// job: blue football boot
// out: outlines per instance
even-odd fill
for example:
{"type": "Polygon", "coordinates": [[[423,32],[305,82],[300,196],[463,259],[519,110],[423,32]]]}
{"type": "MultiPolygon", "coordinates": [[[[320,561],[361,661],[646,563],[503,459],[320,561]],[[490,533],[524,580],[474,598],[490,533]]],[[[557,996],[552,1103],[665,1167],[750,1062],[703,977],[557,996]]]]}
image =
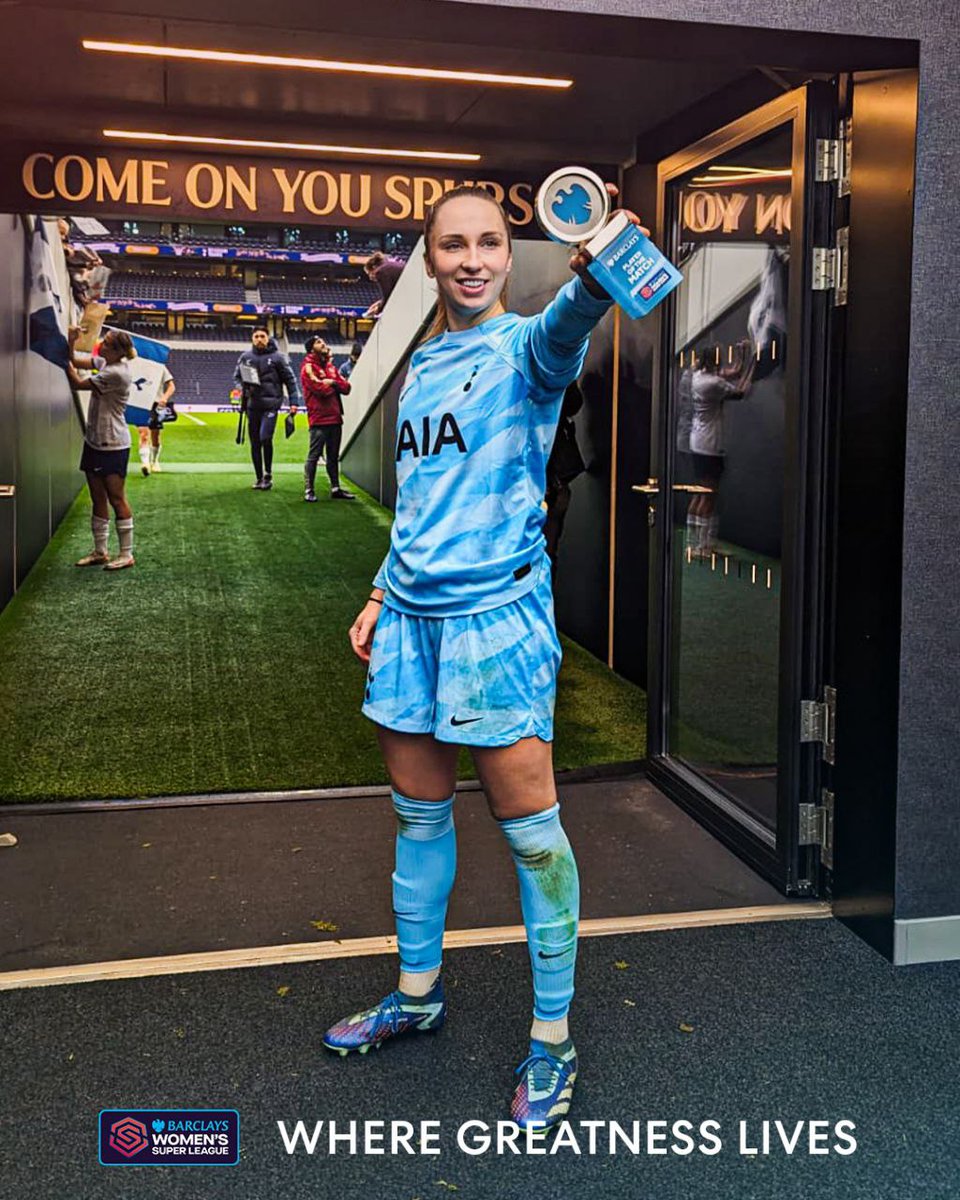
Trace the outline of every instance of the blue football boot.
{"type": "Polygon", "coordinates": [[[441,980],[439,978],[430,993],[422,997],[411,997],[399,991],[392,992],[371,1009],[357,1013],[340,1021],[327,1030],[323,1039],[323,1046],[344,1056],[354,1050],[364,1054],[372,1047],[378,1048],[386,1040],[392,1037],[415,1032],[430,1032],[439,1030],[443,1025],[446,1013],[446,1004],[441,980]]]}
{"type": "Polygon", "coordinates": [[[546,1132],[561,1121],[569,1111],[578,1067],[577,1055],[573,1042],[568,1039],[559,1046],[551,1046],[536,1040],[530,1040],[531,1053],[515,1072],[521,1079],[515,1090],[511,1105],[511,1118],[524,1130],[536,1122],[538,1132],[546,1132]]]}

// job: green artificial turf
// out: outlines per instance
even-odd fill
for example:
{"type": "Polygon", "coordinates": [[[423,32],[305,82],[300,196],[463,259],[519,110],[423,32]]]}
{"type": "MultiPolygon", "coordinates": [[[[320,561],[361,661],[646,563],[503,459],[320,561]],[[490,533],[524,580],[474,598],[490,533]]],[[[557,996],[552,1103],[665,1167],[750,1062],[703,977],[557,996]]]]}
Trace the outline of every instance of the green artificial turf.
{"type": "MultiPolygon", "coordinates": [[[[241,445],[235,443],[239,417],[232,413],[193,413],[180,412],[177,422],[166,427],[162,435],[161,465],[165,466],[183,463],[219,463],[233,465],[239,470],[248,470],[252,473],[248,434],[244,423],[245,442],[241,445]]],[[[306,456],[308,445],[307,419],[302,409],[295,418],[296,431],[288,440],[284,433],[284,412],[279,415],[274,443],[274,462],[280,464],[302,464],[306,456]]],[[[131,463],[136,459],[136,438],[135,434],[131,463]]]]}
{"type": "MultiPolygon", "coordinates": [[[[365,670],[350,650],[346,634],[387,546],[391,515],[366,496],[351,504],[330,501],[325,483],[319,504],[306,506],[294,466],[278,473],[272,493],[254,493],[244,468],[246,451],[231,445],[233,417],[199,414],[205,426],[181,419],[165,433],[162,463],[170,470],[145,480],[132,465],[127,488],[135,516],[136,568],[114,574],[72,566],[89,548],[89,502],[84,492],[77,500],[14,600],[0,616],[0,720],[5,731],[0,759],[0,801],[8,802],[375,784],[387,782],[371,724],[359,714],[365,670]],[[204,462],[237,462],[238,472],[176,468],[204,462]]],[[[555,751],[557,769],[642,757],[645,750],[645,695],[567,640],[559,690],[555,751]]],[[[302,428],[288,444],[278,439],[278,461],[298,462],[307,442],[302,428]]],[[[474,773],[463,755],[461,777],[474,773]]]]}

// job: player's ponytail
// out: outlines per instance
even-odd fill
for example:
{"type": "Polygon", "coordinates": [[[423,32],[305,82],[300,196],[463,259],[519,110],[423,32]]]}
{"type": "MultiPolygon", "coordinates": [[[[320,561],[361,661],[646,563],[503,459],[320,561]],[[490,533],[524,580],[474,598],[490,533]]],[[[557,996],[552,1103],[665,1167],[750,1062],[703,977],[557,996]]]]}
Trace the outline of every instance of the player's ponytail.
{"type": "MultiPolygon", "coordinates": [[[[500,214],[506,234],[508,247],[512,250],[512,239],[509,221],[501,205],[490,191],[483,187],[472,184],[463,184],[448,191],[427,209],[424,222],[424,257],[429,263],[431,250],[431,238],[437,213],[443,205],[454,199],[465,196],[475,196],[483,199],[494,205],[500,214]]],[[[449,319],[443,295],[438,293],[435,317],[421,340],[425,342],[448,331],[449,327],[449,319]]],[[[500,301],[506,305],[507,295],[506,282],[500,295],[500,301]]]]}

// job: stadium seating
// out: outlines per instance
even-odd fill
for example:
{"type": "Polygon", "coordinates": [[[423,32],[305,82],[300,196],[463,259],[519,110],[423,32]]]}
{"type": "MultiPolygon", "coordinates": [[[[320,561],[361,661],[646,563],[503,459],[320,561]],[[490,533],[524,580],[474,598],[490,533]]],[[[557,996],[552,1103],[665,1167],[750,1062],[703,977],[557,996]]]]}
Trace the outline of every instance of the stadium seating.
{"type": "Polygon", "coordinates": [[[229,302],[243,302],[246,294],[241,279],[228,276],[198,275],[194,276],[182,274],[122,271],[116,270],[111,273],[106,290],[106,300],[224,301],[229,302]]]}
{"type": "Polygon", "coordinates": [[[147,337],[164,341],[168,339],[166,328],[165,324],[134,320],[129,322],[127,326],[130,332],[142,335],[147,337]]]}
{"type": "Polygon", "coordinates": [[[261,278],[259,288],[262,301],[266,304],[292,304],[367,307],[380,298],[380,292],[376,285],[363,278],[348,283],[319,278],[261,278]]]}
{"type": "Polygon", "coordinates": [[[176,399],[181,403],[210,404],[229,404],[229,394],[234,385],[233,374],[242,346],[235,350],[189,350],[178,348],[173,344],[168,364],[176,385],[176,399]]]}
{"type": "Polygon", "coordinates": [[[185,339],[195,341],[249,343],[251,338],[254,325],[250,324],[233,326],[223,329],[218,326],[189,324],[185,327],[181,336],[185,339]]]}

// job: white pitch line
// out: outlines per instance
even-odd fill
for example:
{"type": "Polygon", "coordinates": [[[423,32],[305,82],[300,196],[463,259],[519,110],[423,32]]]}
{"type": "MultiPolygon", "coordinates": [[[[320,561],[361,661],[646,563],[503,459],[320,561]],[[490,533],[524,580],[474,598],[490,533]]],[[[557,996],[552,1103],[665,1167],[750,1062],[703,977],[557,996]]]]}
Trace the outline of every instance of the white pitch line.
{"type": "Polygon", "coordinates": [[[198,425],[202,426],[206,426],[208,423],[194,416],[188,412],[182,412],[182,415],[186,417],[193,422],[198,425]]]}
{"type": "MultiPolygon", "coordinates": [[[[16,989],[245,968],[397,953],[396,936],[384,935],[374,937],[182,954],[33,969],[0,973],[0,991],[16,989]]],[[[809,902],[582,920],[579,929],[580,938],[644,933],[689,928],[764,922],[832,918],[831,906],[825,902],[809,902]]],[[[443,942],[445,949],[452,949],[525,942],[527,934],[523,925],[446,932],[443,942]]]]}

